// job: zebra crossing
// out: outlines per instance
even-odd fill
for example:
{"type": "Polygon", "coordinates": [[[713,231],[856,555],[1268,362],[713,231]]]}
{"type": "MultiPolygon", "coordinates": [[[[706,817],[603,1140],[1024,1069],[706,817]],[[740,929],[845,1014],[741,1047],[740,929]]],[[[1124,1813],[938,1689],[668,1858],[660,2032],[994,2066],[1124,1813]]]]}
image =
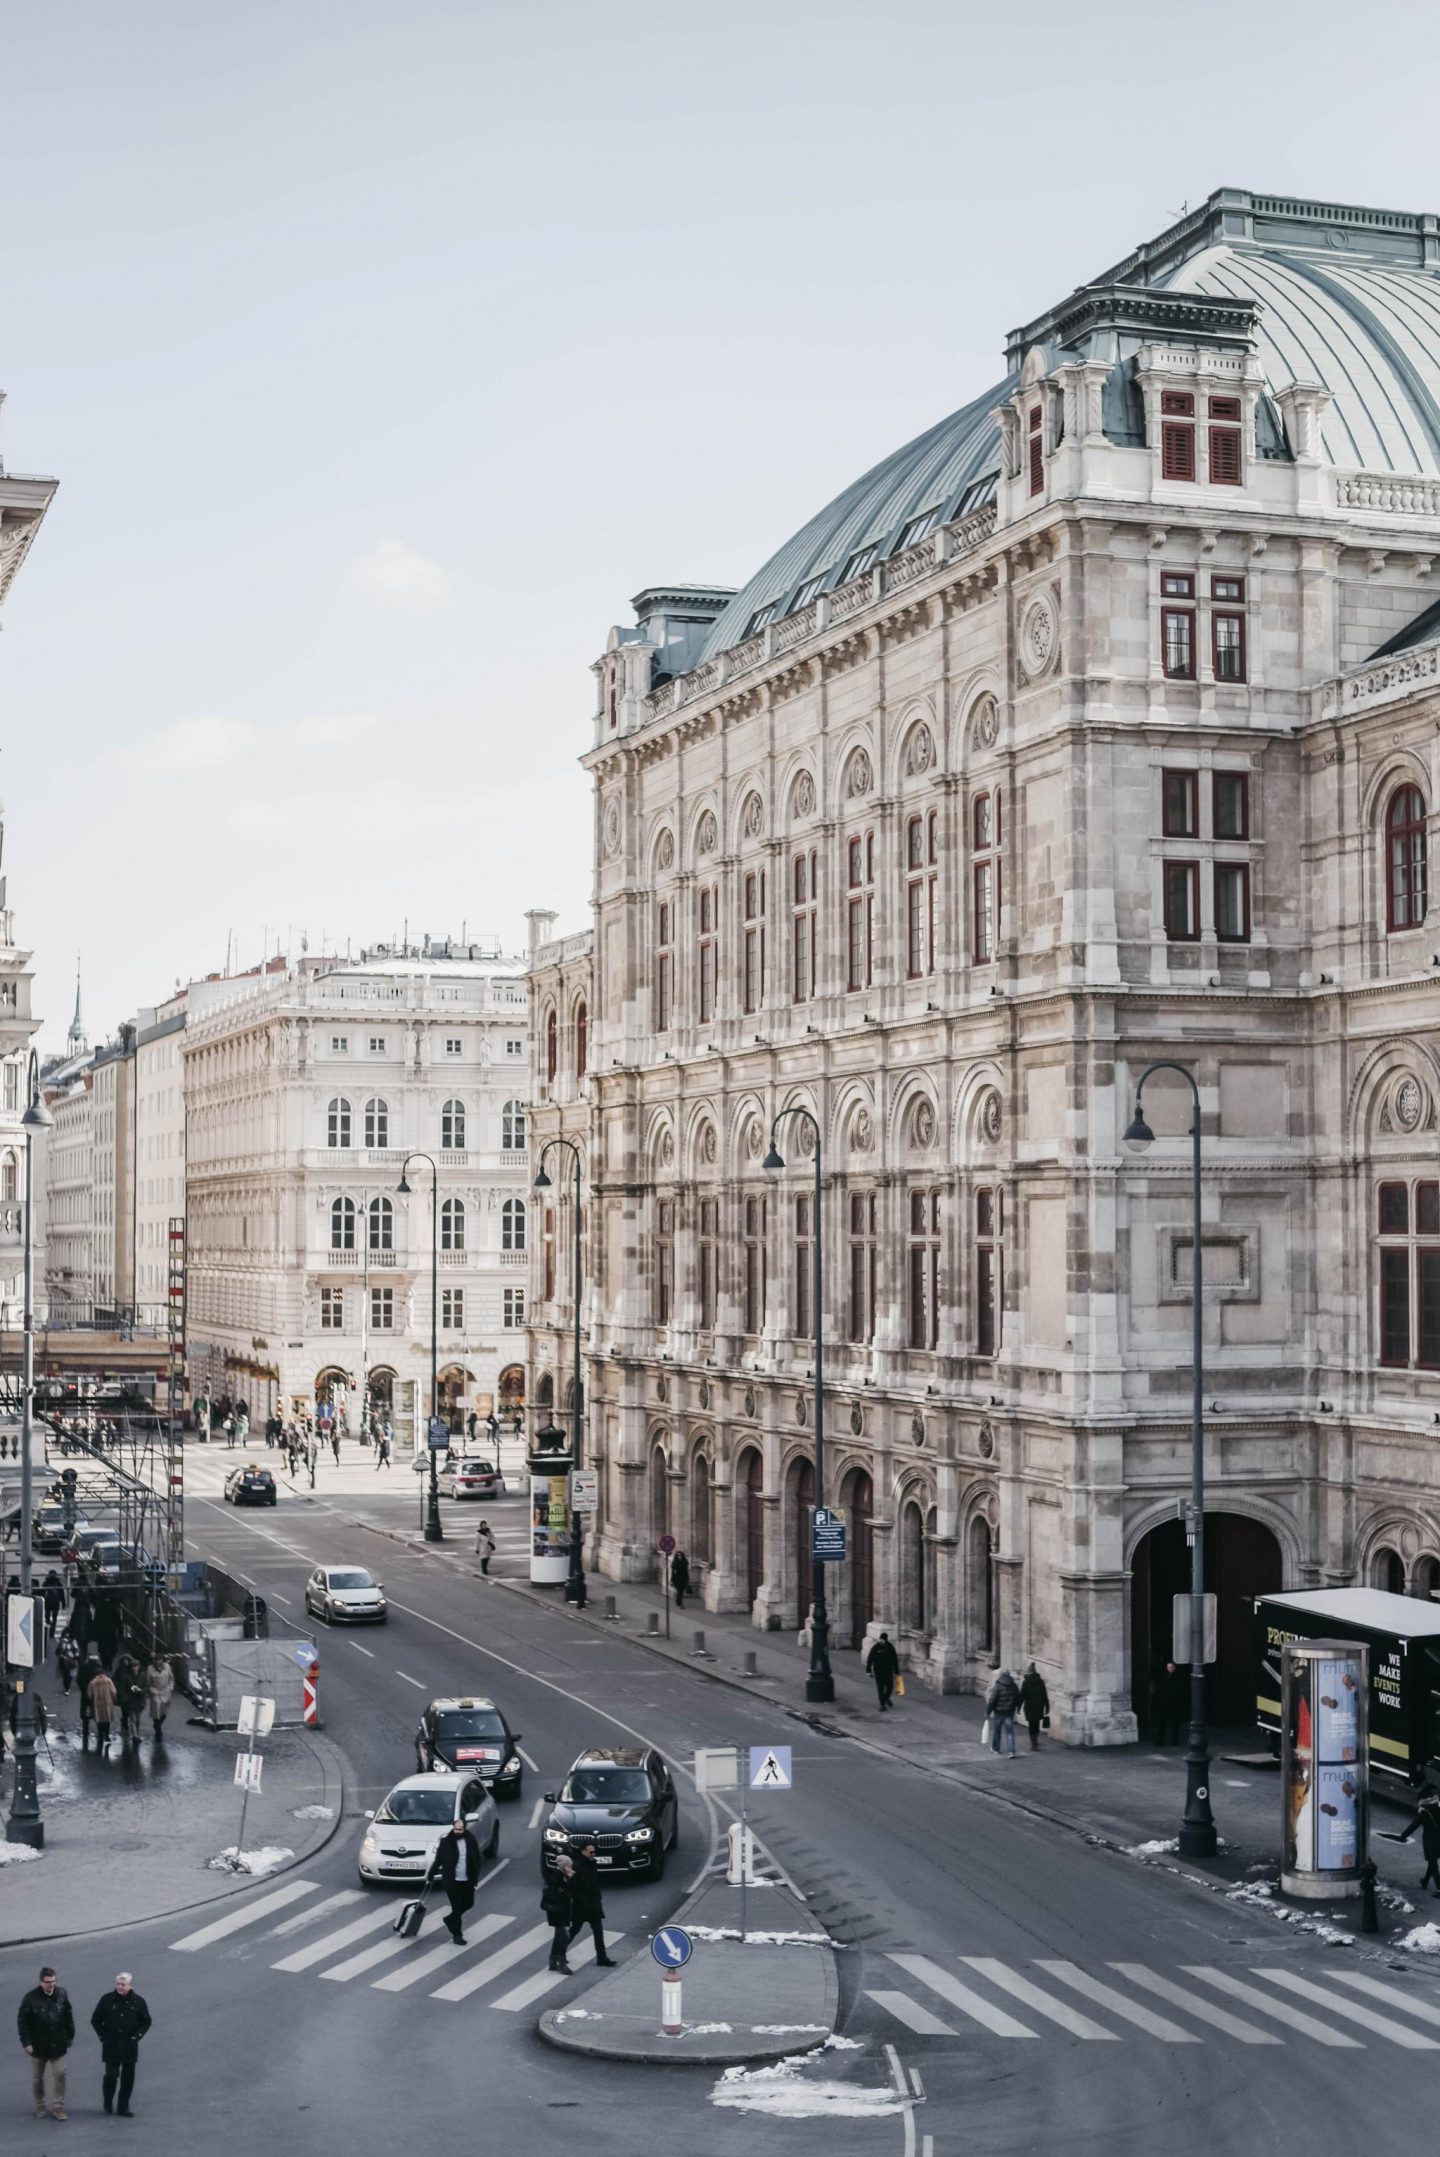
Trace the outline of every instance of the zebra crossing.
{"type": "MultiPolygon", "coordinates": [[[[378,1992],[394,1994],[424,1988],[427,1998],[447,2003],[465,2002],[516,1975],[517,1981],[479,2003],[503,2013],[521,2013],[567,1980],[546,1965],[521,1976],[522,1966],[549,1952],[552,1929],[546,1922],[513,1931],[522,1921],[516,1914],[495,1910],[471,1913],[463,1949],[442,1934],[439,1944],[402,1940],[392,1931],[399,1904],[389,1898],[380,1903],[362,1889],[340,1890],[314,1901],[320,1882],[296,1878],[256,1896],[168,1944],[171,1951],[188,1955],[214,1948],[264,1957],[273,1970],[337,1984],[362,1982],[378,1992]]],[[[570,1949],[572,1970],[594,1958],[589,1935],[570,1949]]],[[[607,1952],[624,1937],[623,1932],[605,1931],[607,1952]]]]}
{"type": "Polygon", "coordinates": [[[1186,1965],[1168,1975],[1138,1962],[1110,1962],[1091,1972],[1068,1960],[1039,1958],[1021,1969],[995,1957],[961,1955],[954,1969],[920,1953],[893,1952],[883,1957],[910,1980],[912,1989],[867,1985],[866,1997],[913,2036],[954,2039],[981,2032],[1005,2040],[1034,2040],[1058,2030],[1085,2043],[1126,2041],[1137,2031],[1163,2044],[1190,2045],[1213,2041],[1216,2034],[1250,2046],[1275,2046],[1297,2037],[1333,2049],[1360,2049],[1377,2042],[1411,2052],[1439,2051],[1440,2000],[1363,1972],[1327,1966],[1319,1975],[1268,1964],[1244,1968],[1186,1965]]]}

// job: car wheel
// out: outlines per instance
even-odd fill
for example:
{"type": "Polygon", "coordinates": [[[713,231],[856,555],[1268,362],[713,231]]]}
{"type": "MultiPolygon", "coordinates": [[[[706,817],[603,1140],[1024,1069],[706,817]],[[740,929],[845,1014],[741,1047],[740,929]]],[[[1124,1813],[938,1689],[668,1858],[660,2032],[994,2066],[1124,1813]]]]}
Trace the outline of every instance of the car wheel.
{"type": "Polygon", "coordinates": [[[519,1801],[522,1795],[523,1775],[516,1778],[513,1784],[499,1793],[504,1802],[514,1803],[519,1801]]]}

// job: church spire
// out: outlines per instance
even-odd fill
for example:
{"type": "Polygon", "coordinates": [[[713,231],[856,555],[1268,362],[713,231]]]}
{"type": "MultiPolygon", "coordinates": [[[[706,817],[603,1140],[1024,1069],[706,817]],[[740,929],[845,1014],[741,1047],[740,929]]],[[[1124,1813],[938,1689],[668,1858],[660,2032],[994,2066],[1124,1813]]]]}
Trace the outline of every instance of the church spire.
{"type": "Polygon", "coordinates": [[[82,1015],[80,963],[77,956],[77,975],[75,1009],[67,1037],[67,1054],[72,1055],[83,1053],[89,1047],[82,1015]]]}

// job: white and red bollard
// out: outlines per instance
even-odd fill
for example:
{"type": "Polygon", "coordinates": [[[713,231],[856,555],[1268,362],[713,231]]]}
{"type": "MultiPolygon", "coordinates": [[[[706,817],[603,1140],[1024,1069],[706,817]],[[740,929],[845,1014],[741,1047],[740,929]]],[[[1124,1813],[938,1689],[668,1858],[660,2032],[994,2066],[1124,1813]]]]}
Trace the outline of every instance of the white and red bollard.
{"type": "Polygon", "coordinates": [[[319,1721],[317,1692],[319,1669],[319,1664],[317,1660],[310,1663],[304,1674],[303,1681],[303,1721],[307,1726],[318,1727],[319,1721]]]}
{"type": "Polygon", "coordinates": [[[679,1974],[662,1976],[662,2034],[675,2037],[682,2036],[684,2031],[681,2000],[683,1995],[679,1974]]]}

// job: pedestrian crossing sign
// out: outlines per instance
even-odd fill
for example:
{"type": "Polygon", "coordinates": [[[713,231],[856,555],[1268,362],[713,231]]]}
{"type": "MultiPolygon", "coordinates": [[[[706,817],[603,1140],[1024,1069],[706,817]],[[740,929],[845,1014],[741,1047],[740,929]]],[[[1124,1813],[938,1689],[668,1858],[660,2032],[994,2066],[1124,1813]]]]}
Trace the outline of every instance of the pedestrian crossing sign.
{"type": "Polygon", "coordinates": [[[792,1766],[792,1749],[788,1746],[751,1746],[749,1750],[749,1782],[751,1788],[788,1790],[793,1787],[792,1766]]]}

